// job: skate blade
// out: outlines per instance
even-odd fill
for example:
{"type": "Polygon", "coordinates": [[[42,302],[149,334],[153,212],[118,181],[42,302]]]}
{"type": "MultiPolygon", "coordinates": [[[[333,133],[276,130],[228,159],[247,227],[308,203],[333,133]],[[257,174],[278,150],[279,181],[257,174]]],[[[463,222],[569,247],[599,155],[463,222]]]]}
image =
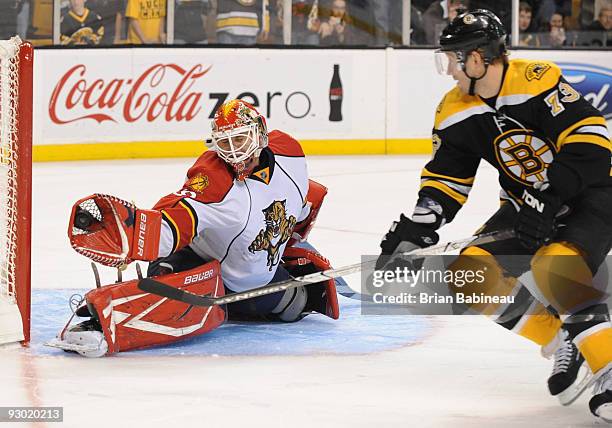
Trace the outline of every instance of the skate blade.
{"type": "Polygon", "coordinates": [[[43,344],[47,346],[68,351],[72,351],[81,353],[82,352],[92,352],[98,350],[100,346],[94,345],[83,345],[68,343],[56,338],[43,344]]]}
{"type": "Polygon", "coordinates": [[[597,415],[603,420],[609,423],[612,423],[612,403],[608,403],[601,406],[597,409],[597,415]]]}
{"type": "Polygon", "coordinates": [[[559,401],[561,405],[566,406],[571,405],[574,401],[578,399],[583,392],[590,386],[593,379],[593,375],[590,369],[586,366],[585,362],[580,369],[577,377],[577,381],[562,392],[557,395],[559,401]]]}

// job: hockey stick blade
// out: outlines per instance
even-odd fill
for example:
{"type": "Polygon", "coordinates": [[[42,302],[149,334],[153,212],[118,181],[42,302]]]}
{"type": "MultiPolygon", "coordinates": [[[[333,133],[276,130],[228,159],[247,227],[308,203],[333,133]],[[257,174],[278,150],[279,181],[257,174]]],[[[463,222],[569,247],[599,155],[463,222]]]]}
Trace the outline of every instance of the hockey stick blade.
{"type": "MultiPolygon", "coordinates": [[[[359,272],[365,269],[369,269],[375,266],[376,258],[336,269],[330,269],[263,286],[242,292],[233,293],[220,297],[213,297],[201,296],[173,287],[150,278],[146,278],[139,281],[138,287],[144,291],[197,306],[207,306],[222,305],[283,291],[292,288],[314,284],[324,281],[359,272]]],[[[501,231],[486,233],[447,243],[403,253],[404,256],[412,256],[416,258],[442,254],[450,251],[459,249],[468,244],[477,245],[513,238],[516,234],[511,230],[501,230],[501,231]]],[[[352,299],[362,300],[365,296],[347,287],[338,288],[339,294],[352,299]]]]}

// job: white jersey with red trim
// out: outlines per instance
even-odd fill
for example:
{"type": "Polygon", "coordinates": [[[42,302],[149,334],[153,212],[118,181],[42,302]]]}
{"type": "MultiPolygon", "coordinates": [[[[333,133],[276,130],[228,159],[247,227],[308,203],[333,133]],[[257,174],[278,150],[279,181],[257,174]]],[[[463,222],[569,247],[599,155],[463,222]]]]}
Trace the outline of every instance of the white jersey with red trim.
{"type": "Polygon", "coordinates": [[[278,131],[271,131],[269,135],[269,146],[262,151],[259,165],[250,176],[243,181],[236,180],[227,165],[212,151],[205,152],[188,171],[187,179],[181,191],[163,198],[154,207],[162,212],[162,225],[159,256],[164,257],[189,244],[197,254],[207,260],[216,259],[220,261],[222,277],[226,286],[236,292],[248,290],[269,283],[275,273],[286,245],[291,236],[295,225],[307,217],[310,208],[304,203],[308,190],[308,175],[304,154],[299,143],[288,135],[278,131]]]}

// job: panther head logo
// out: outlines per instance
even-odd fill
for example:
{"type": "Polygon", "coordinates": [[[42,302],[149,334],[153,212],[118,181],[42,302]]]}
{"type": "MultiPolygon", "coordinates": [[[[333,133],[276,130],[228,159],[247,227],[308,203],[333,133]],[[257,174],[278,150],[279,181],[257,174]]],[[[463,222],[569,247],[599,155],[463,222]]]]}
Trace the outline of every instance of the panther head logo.
{"type": "Polygon", "coordinates": [[[249,245],[248,250],[252,253],[259,251],[267,251],[267,264],[270,271],[280,262],[280,249],[282,245],[288,241],[296,223],[296,218],[291,214],[287,219],[286,208],[286,200],[275,201],[262,211],[264,215],[265,228],[261,229],[254,241],[249,245]]]}

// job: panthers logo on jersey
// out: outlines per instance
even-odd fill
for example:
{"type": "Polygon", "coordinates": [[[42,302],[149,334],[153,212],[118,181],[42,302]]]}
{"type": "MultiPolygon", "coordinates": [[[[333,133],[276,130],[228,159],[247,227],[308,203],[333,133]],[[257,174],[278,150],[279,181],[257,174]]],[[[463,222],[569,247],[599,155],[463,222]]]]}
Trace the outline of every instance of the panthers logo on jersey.
{"type": "Polygon", "coordinates": [[[285,206],[286,200],[275,201],[263,210],[266,227],[260,231],[254,241],[249,245],[248,250],[252,253],[259,251],[267,251],[267,263],[270,271],[279,263],[281,254],[279,250],[282,245],[289,240],[294,227],[296,223],[296,218],[292,215],[287,218],[286,210],[285,206]]]}
{"type": "Polygon", "coordinates": [[[543,138],[536,135],[533,131],[522,129],[516,129],[504,133],[495,139],[495,152],[500,166],[509,177],[525,185],[532,185],[536,182],[546,180],[546,170],[554,158],[556,151],[554,144],[543,138]]]}
{"type": "Polygon", "coordinates": [[[187,186],[192,190],[195,192],[200,193],[204,191],[209,185],[209,179],[207,175],[203,175],[199,173],[196,176],[189,180],[188,184],[187,186]]]}

